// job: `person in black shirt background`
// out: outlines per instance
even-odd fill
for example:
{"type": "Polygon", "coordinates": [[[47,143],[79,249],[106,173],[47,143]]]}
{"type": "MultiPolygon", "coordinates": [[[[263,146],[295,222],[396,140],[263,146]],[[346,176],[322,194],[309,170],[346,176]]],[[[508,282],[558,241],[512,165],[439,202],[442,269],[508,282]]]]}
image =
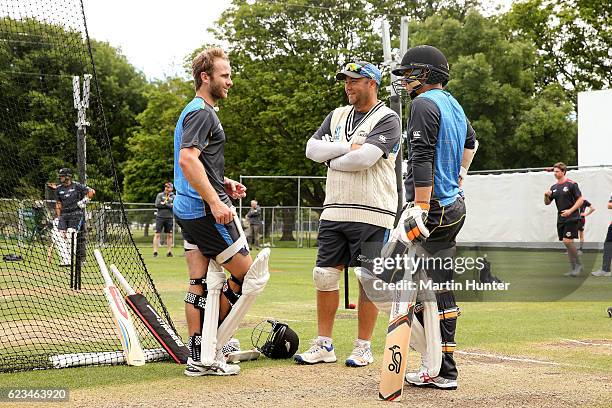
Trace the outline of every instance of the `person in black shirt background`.
{"type": "Polygon", "coordinates": [[[95,194],[95,190],[80,183],[71,181],[73,174],[71,169],[67,168],[61,168],[58,173],[58,177],[60,181],[59,185],[49,184],[51,188],[55,187],[55,194],[56,198],[55,213],[57,221],[53,221],[61,235],[61,239],[66,243],[59,249],[63,254],[60,266],[69,266],[70,255],[66,252],[70,248],[76,249],[71,245],[73,237],[72,235],[85,230],[84,219],[84,210],[87,204],[95,194]]]}
{"type": "Polygon", "coordinates": [[[560,161],[553,166],[553,170],[557,183],[552,186],[544,194],[544,202],[547,206],[554,200],[558,211],[557,225],[558,239],[562,241],[566,247],[571,269],[564,276],[579,276],[582,270],[581,262],[576,248],[574,244],[574,239],[578,238],[578,230],[580,219],[580,213],[579,209],[584,200],[577,183],[566,177],[567,166],[560,161]]]}

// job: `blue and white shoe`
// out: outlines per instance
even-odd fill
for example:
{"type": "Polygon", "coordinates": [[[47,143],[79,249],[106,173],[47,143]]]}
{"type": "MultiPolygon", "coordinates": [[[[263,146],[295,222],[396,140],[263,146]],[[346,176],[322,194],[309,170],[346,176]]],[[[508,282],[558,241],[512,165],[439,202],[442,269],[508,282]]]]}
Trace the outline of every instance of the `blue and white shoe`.
{"type": "Polygon", "coordinates": [[[294,361],[299,364],[333,363],[337,361],[333,345],[327,346],[324,345],[316,339],[312,341],[311,347],[306,351],[300,354],[296,354],[294,357],[294,361]]]}

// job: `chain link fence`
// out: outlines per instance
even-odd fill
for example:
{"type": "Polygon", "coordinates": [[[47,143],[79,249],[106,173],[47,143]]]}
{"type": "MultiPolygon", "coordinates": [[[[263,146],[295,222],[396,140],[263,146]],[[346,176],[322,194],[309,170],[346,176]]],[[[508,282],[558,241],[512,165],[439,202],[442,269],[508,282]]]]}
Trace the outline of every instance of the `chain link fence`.
{"type": "MultiPolygon", "coordinates": [[[[256,238],[252,237],[256,229],[251,227],[246,217],[249,207],[237,208],[246,235],[250,243],[257,246],[272,247],[316,247],[319,218],[323,207],[271,206],[267,207],[261,207],[263,225],[259,230],[256,238]]],[[[124,203],[125,215],[136,244],[152,244],[155,231],[156,217],[157,210],[153,203],[124,203]]],[[[122,223],[123,214],[119,211],[113,211],[111,203],[106,203],[107,210],[101,214],[106,218],[97,225],[110,225],[122,223]]],[[[174,226],[174,248],[182,245],[182,234],[179,226],[175,221],[174,226]]],[[[108,232],[100,231],[98,236],[108,240],[108,232]]],[[[160,246],[165,245],[166,234],[162,232],[160,246]]]]}

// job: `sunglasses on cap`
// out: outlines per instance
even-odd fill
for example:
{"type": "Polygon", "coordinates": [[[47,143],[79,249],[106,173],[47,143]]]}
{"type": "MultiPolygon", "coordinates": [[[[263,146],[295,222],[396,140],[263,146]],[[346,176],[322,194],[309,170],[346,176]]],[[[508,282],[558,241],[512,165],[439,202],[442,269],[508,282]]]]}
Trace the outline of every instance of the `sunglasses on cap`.
{"type": "Polygon", "coordinates": [[[351,72],[355,72],[361,74],[361,71],[363,67],[363,65],[356,63],[352,62],[352,63],[347,64],[344,69],[347,71],[351,72]]]}

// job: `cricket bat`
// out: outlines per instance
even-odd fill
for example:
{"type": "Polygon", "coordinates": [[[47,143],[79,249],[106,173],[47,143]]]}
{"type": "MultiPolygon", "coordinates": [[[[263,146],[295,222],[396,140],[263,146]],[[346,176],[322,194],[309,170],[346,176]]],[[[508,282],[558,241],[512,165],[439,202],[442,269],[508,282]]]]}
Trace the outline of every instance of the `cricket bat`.
{"type": "MultiPolygon", "coordinates": [[[[400,401],[402,396],[410,340],[412,320],[414,315],[414,311],[417,291],[406,288],[394,291],[386,339],[381,370],[381,375],[379,387],[379,398],[386,401],[400,401]]],[[[405,269],[403,282],[411,281],[410,277],[412,272],[410,269],[405,269]]],[[[409,254],[414,255],[414,247],[412,247],[409,254]]]]}
{"type": "Polygon", "coordinates": [[[145,357],[136,332],[130,317],[129,312],[117,287],[115,287],[111,278],[100,250],[95,249],[94,254],[105,282],[104,293],[108,302],[116,325],[117,331],[125,356],[127,365],[140,366],[145,364],[145,357]]]}
{"type": "Polygon", "coordinates": [[[175,362],[179,364],[185,364],[189,356],[189,350],[172,328],[153,307],[145,296],[139,293],[136,293],[115,265],[111,263],[110,268],[127,295],[124,299],[132,310],[144,324],[159,343],[175,362]]]}

